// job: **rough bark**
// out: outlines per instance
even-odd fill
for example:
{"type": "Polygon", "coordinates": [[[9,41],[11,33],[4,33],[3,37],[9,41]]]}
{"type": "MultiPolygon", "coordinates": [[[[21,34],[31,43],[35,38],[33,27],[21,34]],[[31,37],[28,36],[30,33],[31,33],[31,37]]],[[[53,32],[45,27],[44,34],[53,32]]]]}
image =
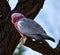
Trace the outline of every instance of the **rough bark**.
{"type": "MultiPolygon", "coordinates": [[[[15,8],[11,11],[10,7],[7,1],[5,0],[0,0],[0,55],[12,55],[12,53],[13,53],[15,49],[18,44],[21,37],[14,27],[11,22],[11,14],[15,12],[19,12],[23,13],[26,17],[33,19],[34,19],[34,18],[38,13],[39,11],[42,7],[44,3],[44,0],[18,0],[18,2],[15,8]]],[[[27,41],[26,40],[25,46],[27,46],[36,51],[40,52],[44,55],[60,55],[60,41],[58,45],[55,49],[51,48],[48,44],[39,43],[37,42],[33,42],[29,37],[27,41]],[[49,50],[49,51],[48,52],[48,50],[49,50]]]]}

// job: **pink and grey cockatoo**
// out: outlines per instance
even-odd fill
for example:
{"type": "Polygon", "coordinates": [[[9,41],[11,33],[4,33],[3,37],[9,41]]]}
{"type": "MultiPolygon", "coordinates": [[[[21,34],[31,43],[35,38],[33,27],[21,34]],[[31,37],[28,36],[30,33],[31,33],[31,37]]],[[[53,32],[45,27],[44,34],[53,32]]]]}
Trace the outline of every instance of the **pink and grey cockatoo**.
{"type": "MultiPolygon", "coordinates": [[[[24,42],[26,40],[26,38],[28,38],[28,37],[32,39],[35,39],[36,41],[45,43],[45,39],[50,40],[52,41],[55,42],[55,40],[52,37],[49,37],[43,29],[39,24],[35,22],[34,20],[27,18],[23,14],[20,13],[14,13],[11,15],[11,18],[12,18],[12,22],[14,25],[17,31],[17,29],[21,36],[22,36],[23,40],[25,38],[24,42]]],[[[24,43],[25,43],[25,42],[24,43]]]]}

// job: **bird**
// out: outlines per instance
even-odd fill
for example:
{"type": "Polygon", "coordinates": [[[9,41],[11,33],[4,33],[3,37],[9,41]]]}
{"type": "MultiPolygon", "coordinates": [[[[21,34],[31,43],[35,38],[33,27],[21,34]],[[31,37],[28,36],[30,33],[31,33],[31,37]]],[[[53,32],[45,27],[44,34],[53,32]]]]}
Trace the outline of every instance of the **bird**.
{"type": "Polygon", "coordinates": [[[46,40],[50,40],[54,42],[56,41],[51,37],[47,35],[47,34],[41,26],[40,24],[39,24],[35,21],[31,19],[26,17],[21,13],[13,13],[11,16],[11,21],[14,26],[19,33],[22,37],[21,38],[21,42],[24,44],[26,42],[27,38],[35,39],[35,41],[42,42],[42,43],[46,43],[45,39],[46,40]]]}

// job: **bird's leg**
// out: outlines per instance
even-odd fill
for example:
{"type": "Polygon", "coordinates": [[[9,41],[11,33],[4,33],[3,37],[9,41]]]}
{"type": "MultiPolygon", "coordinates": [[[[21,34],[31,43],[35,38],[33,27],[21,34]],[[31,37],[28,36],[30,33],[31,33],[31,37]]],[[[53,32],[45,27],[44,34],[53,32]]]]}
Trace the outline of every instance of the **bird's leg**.
{"type": "Polygon", "coordinates": [[[19,34],[22,36],[20,40],[21,45],[22,44],[26,44],[25,43],[27,39],[26,35],[25,37],[22,33],[19,34]]]}
{"type": "Polygon", "coordinates": [[[21,44],[25,44],[25,43],[27,39],[28,38],[24,36],[24,38],[23,36],[20,40],[21,44]]]}

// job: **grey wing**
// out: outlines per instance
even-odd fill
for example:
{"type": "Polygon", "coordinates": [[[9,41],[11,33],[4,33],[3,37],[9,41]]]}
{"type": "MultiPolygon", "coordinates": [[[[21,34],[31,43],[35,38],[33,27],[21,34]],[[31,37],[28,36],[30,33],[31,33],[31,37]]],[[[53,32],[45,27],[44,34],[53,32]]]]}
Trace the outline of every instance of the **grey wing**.
{"type": "Polygon", "coordinates": [[[38,38],[37,36],[38,34],[42,35],[46,35],[46,33],[40,25],[34,21],[30,19],[21,19],[23,20],[19,21],[18,25],[20,30],[20,32],[29,37],[35,39],[41,39],[40,35],[38,38]]]}

